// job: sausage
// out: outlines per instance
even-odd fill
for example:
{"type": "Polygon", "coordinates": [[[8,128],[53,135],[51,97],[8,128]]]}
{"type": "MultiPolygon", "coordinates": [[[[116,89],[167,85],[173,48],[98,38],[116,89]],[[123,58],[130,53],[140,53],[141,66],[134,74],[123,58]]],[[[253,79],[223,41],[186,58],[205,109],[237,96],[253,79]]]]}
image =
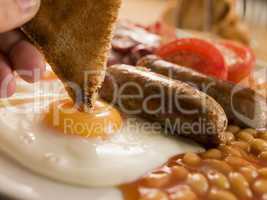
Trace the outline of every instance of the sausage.
{"type": "Polygon", "coordinates": [[[227,118],[222,108],[214,99],[190,86],[188,84],[166,78],[166,77],[149,71],[144,68],[137,68],[133,66],[125,65],[114,65],[108,68],[106,77],[100,92],[100,97],[112,104],[116,104],[121,111],[129,115],[136,115],[154,122],[160,123],[165,129],[167,134],[184,136],[188,137],[208,147],[217,145],[224,141],[223,133],[227,126],[227,118]]]}
{"type": "Polygon", "coordinates": [[[223,108],[228,118],[229,122],[238,125],[242,127],[249,127],[254,128],[260,130],[266,130],[267,126],[267,111],[266,98],[258,94],[253,90],[249,88],[245,87],[226,81],[216,79],[197,72],[189,68],[184,67],[165,61],[158,57],[154,55],[150,55],[140,59],[137,65],[144,66],[154,72],[163,75],[167,76],[170,78],[181,81],[187,83],[191,85],[210,96],[214,98],[223,108]]]}

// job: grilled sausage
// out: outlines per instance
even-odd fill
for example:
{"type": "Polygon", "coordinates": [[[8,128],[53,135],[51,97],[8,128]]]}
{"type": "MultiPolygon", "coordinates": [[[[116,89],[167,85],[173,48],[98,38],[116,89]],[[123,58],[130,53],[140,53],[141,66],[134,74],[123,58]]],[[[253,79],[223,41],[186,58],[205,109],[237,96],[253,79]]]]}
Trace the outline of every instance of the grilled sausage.
{"type": "Polygon", "coordinates": [[[249,88],[234,84],[230,82],[225,81],[216,79],[197,72],[191,69],[179,66],[175,64],[165,61],[158,57],[153,55],[149,55],[139,60],[138,65],[147,67],[152,71],[169,77],[173,79],[188,83],[197,88],[201,91],[214,98],[223,108],[228,118],[229,123],[233,123],[243,127],[249,127],[258,129],[262,130],[266,130],[267,126],[267,111],[266,98],[258,94],[253,90],[249,88]]]}
{"type": "Polygon", "coordinates": [[[179,135],[189,137],[206,146],[213,146],[217,145],[223,141],[223,132],[227,125],[227,118],[222,108],[217,102],[207,95],[184,83],[166,78],[166,77],[149,71],[144,68],[138,68],[127,65],[114,65],[109,67],[107,73],[104,83],[100,91],[100,96],[108,102],[116,104],[123,113],[137,115],[154,122],[159,122],[171,135],[179,135]]]}

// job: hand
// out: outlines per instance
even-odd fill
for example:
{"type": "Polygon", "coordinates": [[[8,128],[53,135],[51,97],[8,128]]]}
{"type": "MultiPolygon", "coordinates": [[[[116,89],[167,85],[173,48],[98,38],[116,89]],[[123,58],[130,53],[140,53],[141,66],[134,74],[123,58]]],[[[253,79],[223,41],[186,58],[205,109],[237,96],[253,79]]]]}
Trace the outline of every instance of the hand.
{"type": "Polygon", "coordinates": [[[25,37],[22,32],[17,29],[15,29],[21,26],[32,18],[38,11],[40,4],[40,0],[0,0],[0,98],[7,97],[11,96],[15,91],[16,85],[14,70],[20,77],[29,82],[33,82],[41,76],[45,70],[45,63],[44,59],[42,55],[25,37]]]}

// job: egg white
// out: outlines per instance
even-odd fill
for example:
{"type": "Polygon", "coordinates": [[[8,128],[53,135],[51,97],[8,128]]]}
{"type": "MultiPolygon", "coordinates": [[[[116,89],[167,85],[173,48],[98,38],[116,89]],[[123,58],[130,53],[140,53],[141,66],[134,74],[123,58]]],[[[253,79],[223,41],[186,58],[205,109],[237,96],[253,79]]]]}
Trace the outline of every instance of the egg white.
{"type": "Polygon", "coordinates": [[[58,182],[48,179],[44,178],[33,173],[29,170],[27,170],[12,159],[11,159],[2,152],[0,150],[0,190],[1,194],[5,194],[11,197],[16,199],[35,200],[57,200],[61,199],[68,200],[72,200],[76,199],[83,200],[123,200],[122,195],[118,188],[112,187],[98,188],[78,187],[74,185],[69,185],[58,182]]]}
{"type": "Polygon", "coordinates": [[[0,108],[0,148],[4,150],[10,156],[31,170],[40,174],[51,178],[55,180],[77,185],[98,187],[101,186],[114,186],[136,180],[147,172],[156,168],[164,163],[171,157],[177,154],[191,151],[198,152],[203,150],[199,145],[183,140],[179,140],[163,136],[159,131],[151,131],[138,128],[143,123],[148,123],[143,120],[137,119],[125,119],[123,128],[120,131],[110,138],[106,140],[65,135],[45,126],[43,122],[43,115],[52,99],[46,99],[39,102],[33,102],[11,107],[6,107],[0,108]]]}

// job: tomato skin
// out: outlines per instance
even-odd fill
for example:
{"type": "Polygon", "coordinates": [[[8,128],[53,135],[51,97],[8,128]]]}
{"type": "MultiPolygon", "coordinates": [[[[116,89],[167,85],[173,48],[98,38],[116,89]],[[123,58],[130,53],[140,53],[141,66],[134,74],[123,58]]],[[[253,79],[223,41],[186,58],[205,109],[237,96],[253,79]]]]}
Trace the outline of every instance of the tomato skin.
{"type": "Polygon", "coordinates": [[[255,54],[253,52],[249,47],[246,47],[236,42],[225,40],[219,42],[219,44],[227,48],[235,53],[235,55],[240,59],[237,59],[233,65],[228,66],[228,80],[233,82],[238,83],[242,80],[248,77],[255,66],[256,60],[255,54]]]}
{"type": "Polygon", "coordinates": [[[213,76],[220,79],[227,79],[228,74],[223,55],[217,47],[210,42],[205,40],[194,38],[181,38],[169,43],[164,45],[157,49],[156,54],[166,60],[177,64],[192,68],[204,74],[208,75],[213,76]]]}

